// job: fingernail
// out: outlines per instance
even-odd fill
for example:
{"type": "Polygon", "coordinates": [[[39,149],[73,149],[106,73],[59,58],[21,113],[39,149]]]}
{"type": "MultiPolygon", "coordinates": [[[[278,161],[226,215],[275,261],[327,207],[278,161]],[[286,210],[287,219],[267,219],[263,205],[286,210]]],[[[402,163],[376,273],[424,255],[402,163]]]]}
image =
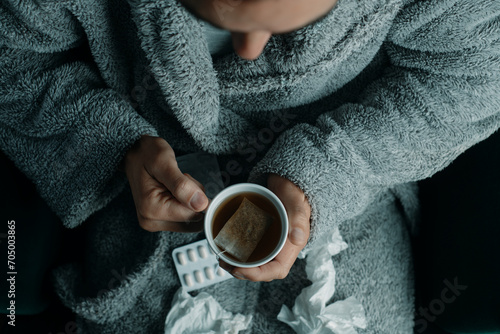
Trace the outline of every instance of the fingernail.
{"type": "Polygon", "coordinates": [[[201,192],[197,191],[193,196],[190,202],[191,207],[195,210],[200,210],[204,208],[205,202],[204,196],[201,192]]]}
{"type": "Polygon", "coordinates": [[[305,242],[305,235],[302,229],[298,228],[293,228],[290,234],[291,240],[294,244],[301,244],[305,242]]]}
{"type": "Polygon", "coordinates": [[[239,279],[245,280],[246,279],[245,276],[238,272],[232,272],[231,275],[239,279]]]}

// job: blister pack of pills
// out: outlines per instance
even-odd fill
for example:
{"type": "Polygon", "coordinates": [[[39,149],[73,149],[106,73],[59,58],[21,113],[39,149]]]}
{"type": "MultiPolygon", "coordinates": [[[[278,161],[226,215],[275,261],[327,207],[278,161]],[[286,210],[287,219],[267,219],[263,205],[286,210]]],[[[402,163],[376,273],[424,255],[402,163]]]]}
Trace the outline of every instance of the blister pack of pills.
{"type": "Polygon", "coordinates": [[[177,272],[181,283],[184,288],[187,292],[209,286],[216,283],[224,281],[233,277],[227,272],[219,266],[216,256],[210,248],[206,239],[179,247],[173,250],[172,254],[177,272]]]}

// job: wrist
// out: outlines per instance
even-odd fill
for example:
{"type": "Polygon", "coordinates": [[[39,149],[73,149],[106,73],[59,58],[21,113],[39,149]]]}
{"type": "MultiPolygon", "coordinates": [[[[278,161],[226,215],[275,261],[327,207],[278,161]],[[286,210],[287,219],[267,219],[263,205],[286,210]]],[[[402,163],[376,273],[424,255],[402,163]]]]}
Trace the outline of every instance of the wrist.
{"type": "Polygon", "coordinates": [[[142,135],[139,139],[134,142],[126,151],[125,154],[120,162],[118,166],[117,170],[126,174],[127,170],[127,168],[131,162],[135,159],[134,156],[134,152],[135,152],[139,149],[141,140],[146,136],[142,135]]]}

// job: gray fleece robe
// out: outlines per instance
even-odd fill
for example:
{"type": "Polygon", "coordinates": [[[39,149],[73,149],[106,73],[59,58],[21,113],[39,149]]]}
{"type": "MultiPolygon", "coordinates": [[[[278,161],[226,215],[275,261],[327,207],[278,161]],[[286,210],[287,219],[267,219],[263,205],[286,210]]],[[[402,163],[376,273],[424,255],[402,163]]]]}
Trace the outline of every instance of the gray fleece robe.
{"type": "MultiPolygon", "coordinates": [[[[118,167],[127,149],[144,133],[164,137],[178,154],[202,150],[218,155],[221,168],[230,183],[246,179],[264,184],[266,173],[277,173],[291,180],[305,192],[312,208],[311,233],[308,248],[337,225],[350,248],[333,257],[337,272],[335,301],[355,295],[365,307],[369,326],[361,333],[411,333],[413,321],[413,287],[407,223],[414,223],[418,209],[413,182],[433,175],[471,146],[495,132],[500,126],[500,2],[493,0],[369,0],[341,0],[325,18],[297,31],[272,37],[259,59],[247,62],[232,53],[211,59],[200,22],[173,0],[5,0],[0,3],[0,147],[36,185],[39,192],[68,228],[86,224],[86,261],[59,268],[54,272],[55,286],[62,301],[77,314],[79,329],[91,333],[160,333],[174,292],[180,287],[170,254],[172,249],[203,236],[165,232],[150,233],[140,229],[124,173],[118,167]]],[[[289,333],[291,329],[275,319],[282,303],[290,305],[306,282],[302,261],[297,261],[287,279],[264,284],[233,280],[206,289],[229,311],[254,314],[251,333],[289,333]]]]}

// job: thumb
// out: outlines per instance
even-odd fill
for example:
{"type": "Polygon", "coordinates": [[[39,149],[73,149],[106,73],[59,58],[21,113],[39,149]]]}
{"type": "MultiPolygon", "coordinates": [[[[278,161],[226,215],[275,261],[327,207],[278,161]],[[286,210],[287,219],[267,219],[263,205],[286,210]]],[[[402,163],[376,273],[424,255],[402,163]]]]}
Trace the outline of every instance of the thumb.
{"type": "Polygon", "coordinates": [[[284,203],[289,219],[290,226],[289,237],[290,242],[296,246],[304,248],[307,243],[309,237],[310,231],[310,223],[309,221],[310,217],[304,204],[299,206],[295,204],[288,205],[284,203]]]}
{"type": "Polygon", "coordinates": [[[178,167],[177,162],[174,160],[164,168],[163,172],[159,173],[159,176],[155,176],[171,193],[181,204],[197,212],[203,211],[208,205],[208,199],[199,185],[191,178],[182,173],[178,167]]]}
{"type": "Polygon", "coordinates": [[[289,220],[289,239],[292,244],[301,248],[305,247],[309,238],[310,230],[310,206],[307,199],[301,189],[287,179],[271,173],[268,178],[268,186],[281,200],[287,212],[289,220]]]}

